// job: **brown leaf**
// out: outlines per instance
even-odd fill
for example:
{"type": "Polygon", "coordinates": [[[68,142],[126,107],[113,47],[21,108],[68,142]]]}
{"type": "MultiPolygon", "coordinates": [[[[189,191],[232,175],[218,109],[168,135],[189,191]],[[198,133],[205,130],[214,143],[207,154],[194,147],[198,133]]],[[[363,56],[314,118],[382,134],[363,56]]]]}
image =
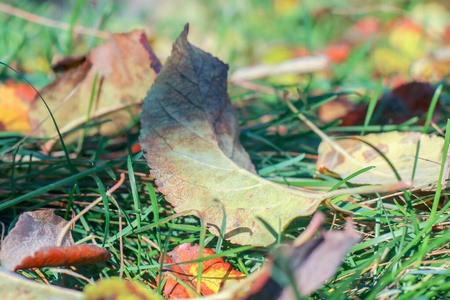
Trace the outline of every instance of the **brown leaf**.
{"type": "MultiPolygon", "coordinates": [[[[111,120],[89,130],[91,134],[112,135],[122,130],[132,119],[138,115],[139,110],[136,106],[145,96],[155,77],[155,73],[150,66],[149,54],[140,41],[143,31],[134,31],[126,34],[113,34],[110,41],[93,49],[87,54],[86,59],[81,65],[62,73],[56,80],[42,89],[41,93],[52,111],[61,133],[85,124],[87,118],[95,76],[98,74],[96,91],[94,96],[90,118],[90,123],[111,120]],[[67,98],[67,102],[61,102],[67,98]]],[[[44,104],[38,97],[32,104],[29,116],[31,127],[35,128],[49,114],[44,104]]],[[[51,137],[56,136],[56,130],[52,121],[49,117],[34,134],[39,137],[51,137]]],[[[67,137],[66,141],[70,142],[77,138],[79,133],[73,133],[67,137]]]]}
{"type": "Polygon", "coordinates": [[[13,228],[3,242],[0,256],[3,266],[8,269],[15,271],[26,268],[52,266],[66,266],[86,264],[91,264],[106,261],[112,257],[107,250],[93,245],[75,245],[70,232],[66,233],[59,248],[56,244],[62,230],[67,223],[64,219],[54,214],[54,210],[40,210],[42,211],[27,212],[21,215],[13,228]]]}
{"type": "MultiPolygon", "coordinates": [[[[345,230],[335,231],[321,231],[317,237],[312,238],[312,234],[322,223],[324,219],[322,213],[317,213],[306,230],[306,238],[302,235],[297,238],[305,240],[299,245],[284,245],[276,249],[271,255],[268,263],[265,264],[261,270],[241,282],[241,286],[228,293],[233,299],[274,299],[285,300],[296,299],[294,291],[289,283],[287,276],[292,276],[297,286],[300,296],[305,297],[317,289],[333,276],[349,249],[361,239],[359,235],[350,221],[347,221],[345,230]]],[[[224,293],[228,292],[225,288],[224,293]]]]}
{"type": "Polygon", "coordinates": [[[354,104],[350,102],[344,97],[339,97],[332,101],[322,104],[319,108],[319,117],[321,121],[326,122],[331,122],[340,119],[342,123],[338,126],[351,126],[363,123],[367,110],[367,105],[361,104],[354,104]]]}
{"type": "MultiPolygon", "coordinates": [[[[377,106],[378,111],[374,114],[380,113],[380,116],[377,121],[378,124],[400,124],[416,116],[420,117],[425,115],[429,108],[432,99],[436,89],[431,84],[424,82],[410,82],[398,86],[395,88],[388,94],[382,97],[377,106]]],[[[435,114],[439,113],[440,105],[438,101],[435,111],[435,114]]],[[[421,123],[424,124],[425,120],[424,118],[421,123]]]]}
{"type": "Polygon", "coordinates": [[[328,193],[305,192],[276,184],[256,175],[255,170],[248,155],[239,142],[239,131],[238,120],[227,93],[227,66],[218,59],[188,43],[187,38],[188,30],[187,26],[173,46],[173,51],[163,67],[144,102],[140,141],[158,188],[175,208],[177,212],[193,210],[200,212],[203,219],[211,225],[210,230],[216,234],[221,226],[224,208],[226,216],[226,229],[224,233],[233,243],[263,245],[267,245],[275,241],[274,237],[256,217],[261,217],[276,230],[281,232],[294,218],[312,214],[324,199],[343,194],[370,192],[379,189],[394,189],[400,186],[366,187],[362,190],[341,190],[328,193]]]}
{"type": "Polygon", "coordinates": [[[76,56],[66,57],[56,62],[52,67],[53,72],[58,72],[67,71],[71,69],[75,68],[79,66],[86,61],[86,56],[84,55],[79,55],[81,56],[76,56]]]}

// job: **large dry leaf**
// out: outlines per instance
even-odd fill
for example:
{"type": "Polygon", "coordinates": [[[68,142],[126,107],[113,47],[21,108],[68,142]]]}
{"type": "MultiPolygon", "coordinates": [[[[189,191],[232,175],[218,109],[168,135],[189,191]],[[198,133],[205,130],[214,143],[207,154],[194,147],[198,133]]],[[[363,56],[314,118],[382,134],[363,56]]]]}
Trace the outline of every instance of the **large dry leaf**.
{"type": "Polygon", "coordinates": [[[40,210],[42,211],[27,212],[21,215],[14,227],[9,233],[3,242],[0,253],[0,257],[3,267],[13,271],[34,267],[57,266],[66,266],[99,263],[107,260],[112,257],[105,248],[101,248],[94,245],[75,245],[69,230],[65,235],[60,246],[56,245],[60,234],[67,223],[64,219],[54,214],[54,210],[40,210]]]}
{"type": "MultiPolygon", "coordinates": [[[[91,123],[106,120],[110,121],[94,128],[89,132],[92,134],[99,133],[103,135],[110,135],[121,131],[139,112],[138,108],[133,106],[144,98],[156,75],[151,68],[149,54],[141,42],[142,31],[135,31],[125,34],[112,34],[110,41],[95,48],[88,54],[85,61],[79,66],[65,72],[52,83],[42,89],[41,94],[51,109],[61,132],[69,130],[76,126],[83,125],[87,116],[95,77],[98,73],[97,88],[90,117],[91,123]],[[62,103],[67,97],[67,101],[62,103]]],[[[32,104],[29,114],[31,128],[37,127],[44,118],[48,118],[34,134],[40,137],[51,137],[56,136],[55,127],[43,102],[38,97],[32,104]]],[[[70,135],[66,138],[70,141],[77,137],[77,135],[70,135]]]]}
{"type": "Polygon", "coordinates": [[[275,239],[256,217],[261,217],[277,231],[281,231],[293,218],[312,214],[324,199],[338,195],[373,191],[381,188],[373,188],[358,190],[336,191],[332,193],[309,193],[285,187],[269,181],[257,176],[249,157],[239,142],[239,131],[237,118],[227,94],[227,66],[218,59],[187,43],[187,26],[173,46],[173,51],[163,67],[144,102],[140,140],[153,175],[159,188],[169,202],[174,205],[177,212],[191,210],[198,210],[205,221],[211,225],[211,231],[217,234],[217,229],[221,227],[223,215],[222,204],[225,210],[226,218],[225,238],[230,238],[232,243],[263,245],[271,244],[275,239]]]}
{"type": "Polygon", "coordinates": [[[365,143],[366,142],[374,146],[385,155],[395,168],[404,182],[405,181],[411,180],[418,140],[421,141],[413,187],[423,187],[433,183],[437,183],[441,166],[439,162],[442,160],[444,140],[442,137],[428,135],[415,132],[387,132],[389,133],[371,134],[360,137],[352,137],[336,140],[335,143],[340,146],[343,151],[337,151],[327,142],[322,142],[319,147],[317,165],[319,172],[323,173],[332,172],[343,178],[344,178],[368,166],[375,166],[375,168],[356,176],[350,180],[351,183],[360,184],[385,184],[391,182],[395,182],[397,179],[392,169],[383,157],[374,149],[365,143]]]}
{"type": "Polygon", "coordinates": [[[24,278],[24,277],[0,267],[0,299],[17,300],[35,300],[39,299],[44,300],[44,299],[59,300],[78,300],[85,299],[85,295],[81,292],[64,288],[41,283],[24,278]]]}

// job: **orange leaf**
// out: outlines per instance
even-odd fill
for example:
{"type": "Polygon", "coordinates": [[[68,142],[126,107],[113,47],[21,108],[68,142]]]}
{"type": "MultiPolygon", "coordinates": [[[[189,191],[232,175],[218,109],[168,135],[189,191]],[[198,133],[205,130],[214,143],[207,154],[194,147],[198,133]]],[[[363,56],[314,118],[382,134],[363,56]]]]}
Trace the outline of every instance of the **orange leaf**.
{"type": "MultiPolygon", "coordinates": [[[[223,261],[223,258],[219,257],[203,262],[203,267],[201,287],[201,295],[210,295],[219,292],[226,280],[235,279],[240,279],[245,276],[243,273],[235,270],[227,263],[223,261]]],[[[191,298],[195,296],[193,293],[177,282],[167,273],[169,272],[195,289],[197,285],[198,263],[187,263],[185,264],[173,265],[166,268],[164,276],[167,278],[163,291],[166,296],[172,299],[181,298],[191,298]]],[[[179,263],[192,260],[199,259],[199,245],[195,245],[191,246],[190,243],[183,243],[167,254],[163,263],[179,263]]],[[[207,257],[216,253],[211,249],[204,248],[202,257],[207,257]]]]}
{"type": "Polygon", "coordinates": [[[325,50],[325,53],[328,57],[333,63],[340,63],[346,60],[350,54],[351,49],[349,45],[345,43],[335,43],[337,44],[332,44],[328,46],[325,50]]]}
{"type": "Polygon", "coordinates": [[[4,85],[0,85],[0,131],[6,131],[28,133],[31,129],[28,119],[29,103],[32,101],[36,94],[33,88],[28,85],[21,83],[16,84],[11,80],[7,80],[4,85]]]}

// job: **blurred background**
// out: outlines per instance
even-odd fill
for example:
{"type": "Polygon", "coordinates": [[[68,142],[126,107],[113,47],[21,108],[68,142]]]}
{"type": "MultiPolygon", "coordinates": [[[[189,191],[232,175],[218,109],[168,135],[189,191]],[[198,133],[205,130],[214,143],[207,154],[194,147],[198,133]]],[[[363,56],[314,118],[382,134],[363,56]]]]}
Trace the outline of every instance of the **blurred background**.
{"type": "MultiPolygon", "coordinates": [[[[323,90],[332,89],[336,82],[344,88],[373,88],[380,75],[384,75],[384,85],[391,87],[414,80],[427,81],[440,81],[448,74],[450,63],[450,1],[375,1],[291,0],[231,0],[227,1],[177,0],[137,0],[121,1],[99,0],[45,1],[3,0],[0,4],[0,60],[25,73],[37,87],[43,86],[55,78],[50,66],[64,57],[85,54],[93,47],[105,41],[108,32],[125,32],[135,29],[145,29],[157,55],[163,61],[170,53],[172,43],[182,30],[185,23],[190,23],[190,42],[213,54],[229,64],[232,72],[244,67],[260,64],[275,64],[298,57],[325,55],[331,64],[326,69],[315,74],[315,83],[323,90]]],[[[271,83],[283,85],[298,85],[311,80],[308,76],[293,73],[266,79],[271,83]]]]}

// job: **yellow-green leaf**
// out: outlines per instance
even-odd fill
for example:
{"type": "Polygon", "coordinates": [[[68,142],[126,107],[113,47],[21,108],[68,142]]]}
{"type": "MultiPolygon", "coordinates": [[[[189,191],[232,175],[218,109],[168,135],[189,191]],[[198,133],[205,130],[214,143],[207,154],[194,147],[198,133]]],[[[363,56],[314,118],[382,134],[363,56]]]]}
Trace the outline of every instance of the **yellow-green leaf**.
{"type": "Polygon", "coordinates": [[[371,187],[353,190],[342,190],[326,193],[304,192],[271,182],[257,175],[248,155],[239,142],[239,130],[237,117],[227,94],[227,66],[218,59],[189,44],[187,40],[187,27],[173,45],[173,51],[163,67],[144,102],[142,118],[141,144],[150,167],[159,189],[178,212],[192,210],[199,211],[204,220],[211,225],[210,230],[216,234],[222,225],[223,207],[226,215],[225,237],[234,243],[261,245],[267,245],[277,240],[257,217],[263,218],[275,231],[281,232],[295,217],[310,215],[316,210],[323,200],[337,195],[396,188],[400,186],[371,187]]]}

